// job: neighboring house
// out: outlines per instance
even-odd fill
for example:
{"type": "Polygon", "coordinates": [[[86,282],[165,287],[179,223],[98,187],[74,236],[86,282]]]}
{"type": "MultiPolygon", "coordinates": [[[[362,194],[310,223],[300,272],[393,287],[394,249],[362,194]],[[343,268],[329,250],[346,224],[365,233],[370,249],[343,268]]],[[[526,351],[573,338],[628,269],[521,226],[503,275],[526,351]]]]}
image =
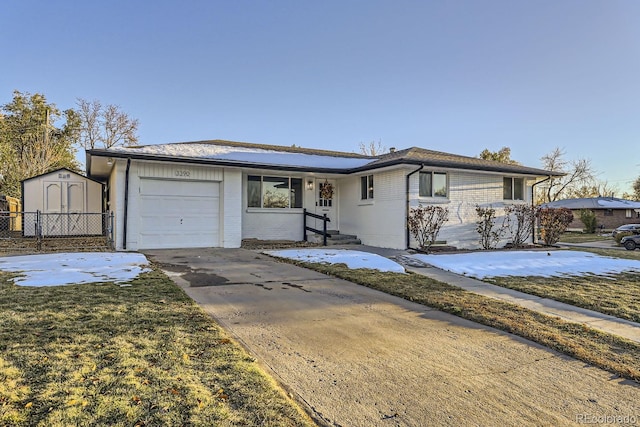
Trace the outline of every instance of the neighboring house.
{"type": "MultiPolygon", "coordinates": [[[[326,214],[330,220],[329,228],[357,236],[366,245],[402,249],[416,245],[407,232],[408,208],[419,204],[444,206],[450,210],[450,217],[438,239],[460,248],[478,246],[475,205],[502,207],[509,204],[532,203],[532,187],[541,180],[558,173],[517,165],[512,165],[413,147],[378,156],[291,147],[252,144],[216,140],[197,142],[87,150],[87,175],[107,184],[108,210],[115,212],[115,243],[118,250],[191,247],[239,247],[245,238],[303,240],[303,209],[321,215],[326,214]]],[[[308,219],[312,227],[321,228],[320,221],[308,219]]]]}
{"type": "Polygon", "coordinates": [[[584,225],[580,219],[580,210],[590,210],[596,214],[597,227],[609,230],[613,229],[625,224],[640,223],[640,202],[636,202],[612,197],[595,197],[593,198],[583,198],[559,200],[541,205],[541,207],[560,208],[565,208],[569,209],[573,212],[574,218],[573,222],[567,227],[571,230],[580,230],[584,229],[584,225]]]}
{"type": "Polygon", "coordinates": [[[104,185],[70,170],[64,168],[26,179],[22,181],[22,206],[25,218],[23,231],[25,236],[35,236],[37,225],[42,235],[51,236],[99,235],[103,233],[103,225],[102,218],[104,185]]]}

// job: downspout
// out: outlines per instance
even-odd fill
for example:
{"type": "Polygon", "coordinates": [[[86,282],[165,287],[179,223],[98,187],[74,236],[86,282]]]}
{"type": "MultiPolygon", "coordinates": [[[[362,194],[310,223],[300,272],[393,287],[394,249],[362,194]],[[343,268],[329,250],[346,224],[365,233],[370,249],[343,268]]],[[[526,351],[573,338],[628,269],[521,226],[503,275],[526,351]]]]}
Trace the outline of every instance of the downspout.
{"type": "MultiPolygon", "coordinates": [[[[552,176],[549,176],[542,181],[536,182],[532,185],[532,188],[531,195],[532,193],[531,202],[532,209],[535,205],[535,186],[550,180],[552,176]]],[[[536,242],[536,232],[535,223],[536,221],[535,216],[532,219],[533,224],[532,225],[532,243],[535,244],[536,242]]]]}
{"type": "Polygon", "coordinates": [[[127,250],[127,235],[128,213],[128,207],[129,185],[129,174],[130,170],[131,158],[127,158],[127,163],[125,173],[125,180],[124,203],[124,210],[123,217],[124,215],[123,230],[123,250],[127,250]]]}
{"type": "Polygon", "coordinates": [[[410,204],[410,176],[420,171],[425,167],[423,163],[419,168],[407,174],[406,179],[406,249],[416,249],[410,247],[410,233],[409,226],[410,204]]]}

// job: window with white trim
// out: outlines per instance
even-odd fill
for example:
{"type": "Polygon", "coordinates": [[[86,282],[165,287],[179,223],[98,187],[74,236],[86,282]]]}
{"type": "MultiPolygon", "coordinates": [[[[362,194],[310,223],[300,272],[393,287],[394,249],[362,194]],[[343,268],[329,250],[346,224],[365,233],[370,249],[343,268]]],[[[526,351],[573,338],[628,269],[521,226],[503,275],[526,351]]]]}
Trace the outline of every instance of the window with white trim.
{"type": "Polygon", "coordinates": [[[303,187],[301,178],[269,176],[249,175],[247,185],[247,195],[248,207],[253,208],[302,208],[303,187]]]}
{"type": "Polygon", "coordinates": [[[421,171],[419,174],[419,197],[441,197],[446,198],[448,194],[447,174],[443,172],[439,172],[421,171]]]}
{"type": "Polygon", "coordinates": [[[361,200],[366,200],[374,198],[374,180],[373,175],[367,175],[361,177],[361,200]]]}
{"type": "Polygon", "coordinates": [[[503,177],[503,200],[524,200],[524,178],[508,177],[503,177]]]}
{"type": "Polygon", "coordinates": [[[631,218],[633,217],[633,213],[632,209],[626,209],[625,216],[625,218],[631,218]]]}

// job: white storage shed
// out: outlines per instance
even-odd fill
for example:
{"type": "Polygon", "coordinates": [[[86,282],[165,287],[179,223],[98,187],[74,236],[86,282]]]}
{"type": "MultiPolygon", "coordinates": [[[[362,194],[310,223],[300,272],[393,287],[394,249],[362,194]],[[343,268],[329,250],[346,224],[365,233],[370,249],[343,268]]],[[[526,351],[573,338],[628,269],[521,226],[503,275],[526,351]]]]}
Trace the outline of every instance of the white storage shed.
{"type": "Polygon", "coordinates": [[[103,220],[102,222],[104,185],[99,182],[67,169],[61,169],[27,179],[22,181],[22,206],[25,214],[24,229],[24,236],[34,236],[39,224],[43,236],[64,236],[99,235],[103,234],[103,220]]]}

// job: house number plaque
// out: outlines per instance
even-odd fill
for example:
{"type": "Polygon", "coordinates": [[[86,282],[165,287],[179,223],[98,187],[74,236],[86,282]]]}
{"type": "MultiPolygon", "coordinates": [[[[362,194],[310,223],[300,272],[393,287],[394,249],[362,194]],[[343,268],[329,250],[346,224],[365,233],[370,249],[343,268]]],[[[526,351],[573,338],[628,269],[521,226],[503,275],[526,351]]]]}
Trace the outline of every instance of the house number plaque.
{"type": "Polygon", "coordinates": [[[190,177],[190,171],[186,170],[176,170],[175,172],[175,176],[180,177],[190,177]]]}

